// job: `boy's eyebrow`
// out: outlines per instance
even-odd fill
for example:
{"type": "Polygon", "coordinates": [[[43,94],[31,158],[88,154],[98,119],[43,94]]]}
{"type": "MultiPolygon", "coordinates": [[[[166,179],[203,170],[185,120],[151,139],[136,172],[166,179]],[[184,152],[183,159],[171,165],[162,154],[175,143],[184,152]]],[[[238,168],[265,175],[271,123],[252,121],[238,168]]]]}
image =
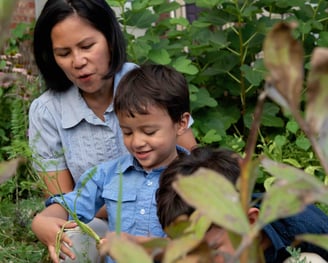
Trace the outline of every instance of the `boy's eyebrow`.
{"type": "MultiPolygon", "coordinates": [[[[151,124],[143,125],[138,127],[139,129],[154,128],[158,128],[159,126],[159,124],[157,123],[155,124],[151,124]]],[[[131,127],[122,125],[120,123],[120,127],[123,128],[127,129],[131,129],[131,127]]]]}

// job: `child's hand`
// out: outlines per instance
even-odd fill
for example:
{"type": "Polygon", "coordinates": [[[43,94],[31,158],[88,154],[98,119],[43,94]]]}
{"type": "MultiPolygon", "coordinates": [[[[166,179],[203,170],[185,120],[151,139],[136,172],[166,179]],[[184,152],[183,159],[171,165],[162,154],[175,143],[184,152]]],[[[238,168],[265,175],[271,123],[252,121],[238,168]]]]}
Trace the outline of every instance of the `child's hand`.
{"type": "MultiPolygon", "coordinates": [[[[66,228],[73,228],[77,226],[77,224],[73,222],[67,223],[67,221],[56,217],[47,216],[41,215],[43,214],[39,214],[35,216],[32,222],[32,229],[35,234],[40,241],[47,246],[50,256],[54,263],[59,263],[59,259],[56,253],[56,239],[57,235],[61,230],[64,224],[66,228]]],[[[73,259],[76,258],[74,254],[69,248],[72,244],[71,240],[67,236],[64,232],[61,237],[61,241],[60,250],[61,250],[60,257],[64,258],[68,256],[73,259]]]]}

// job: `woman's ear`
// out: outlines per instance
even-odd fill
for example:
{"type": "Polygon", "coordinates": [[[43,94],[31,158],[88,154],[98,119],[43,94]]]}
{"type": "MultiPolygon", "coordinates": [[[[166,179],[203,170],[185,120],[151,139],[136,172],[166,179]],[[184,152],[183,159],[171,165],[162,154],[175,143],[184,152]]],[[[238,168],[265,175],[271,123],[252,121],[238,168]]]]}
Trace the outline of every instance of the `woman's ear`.
{"type": "Polygon", "coordinates": [[[179,136],[185,133],[189,126],[190,114],[191,113],[186,112],[184,113],[183,113],[179,122],[178,134],[179,136]]]}
{"type": "Polygon", "coordinates": [[[257,220],[259,215],[259,209],[254,207],[252,207],[248,210],[248,214],[247,214],[250,224],[254,224],[257,220]]]}

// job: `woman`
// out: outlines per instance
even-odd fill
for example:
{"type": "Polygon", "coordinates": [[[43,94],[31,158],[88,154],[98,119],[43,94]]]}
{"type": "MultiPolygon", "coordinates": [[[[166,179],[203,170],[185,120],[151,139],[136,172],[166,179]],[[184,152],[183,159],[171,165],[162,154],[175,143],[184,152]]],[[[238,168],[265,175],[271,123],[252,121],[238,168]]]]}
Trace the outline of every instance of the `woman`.
{"type": "MultiPolygon", "coordinates": [[[[138,65],[127,63],[124,38],[114,12],[108,5],[105,0],[48,0],[45,5],[35,25],[34,38],[34,54],[36,63],[46,83],[47,91],[31,103],[29,115],[29,135],[30,145],[35,154],[35,167],[42,177],[46,185],[46,196],[70,192],[74,187],[75,183],[83,172],[89,168],[101,162],[115,158],[127,152],[123,142],[121,131],[113,109],[112,103],[116,88],[122,76],[138,65]]],[[[190,128],[179,139],[179,145],[189,149],[196,144],[190,128]]],[[[100,220],[96,220],[92,226],[98,234],[103,235],[108,225],[100,220]]],[[[97,213],[97,218],[107,218],[103,209],[97,213]]],[[[58,220],[57,224],[61,226],[66,221],[58,220]]],[[[51,229],[44,228],[51,234],[51,229]]],[[[48,240],[42,240],[46,245],[48,240]]]]}

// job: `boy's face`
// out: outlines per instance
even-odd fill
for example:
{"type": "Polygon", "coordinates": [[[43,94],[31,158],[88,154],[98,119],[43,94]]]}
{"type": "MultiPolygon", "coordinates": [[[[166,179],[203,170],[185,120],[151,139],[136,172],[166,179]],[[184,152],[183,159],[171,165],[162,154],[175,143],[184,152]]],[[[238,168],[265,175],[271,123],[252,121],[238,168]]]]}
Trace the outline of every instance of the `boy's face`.
{"type": "Polygon", "coordinates": [[[149,170],[167,165],[173,161],[177,156],[176,146],[177,140],[177,136],[181,134],[186,128],[188,122],[184,120],[178,123],[174,123],[166,111],[156,106],[151,105],[147,107],[148,114],[143,115],[135,113],[134,117],[128,116],[124,113],[118,114],[118,118],[123,135],[125,145],[131,154],[138,160],[140,164],[145,170],[149,170]]]}
{"type": "Polygon", "coordinates": [[[229,238],[228,232],[224,229],[220,227],[216,226],[213,225],[208,231],[205,235],[204,239],[208,244],[211,248],[217,252],[216,256],[214,258],[214,262],[217,263],[222,263],[227,262],[228,259],[233,255],[235,251],[229,238]]]}

